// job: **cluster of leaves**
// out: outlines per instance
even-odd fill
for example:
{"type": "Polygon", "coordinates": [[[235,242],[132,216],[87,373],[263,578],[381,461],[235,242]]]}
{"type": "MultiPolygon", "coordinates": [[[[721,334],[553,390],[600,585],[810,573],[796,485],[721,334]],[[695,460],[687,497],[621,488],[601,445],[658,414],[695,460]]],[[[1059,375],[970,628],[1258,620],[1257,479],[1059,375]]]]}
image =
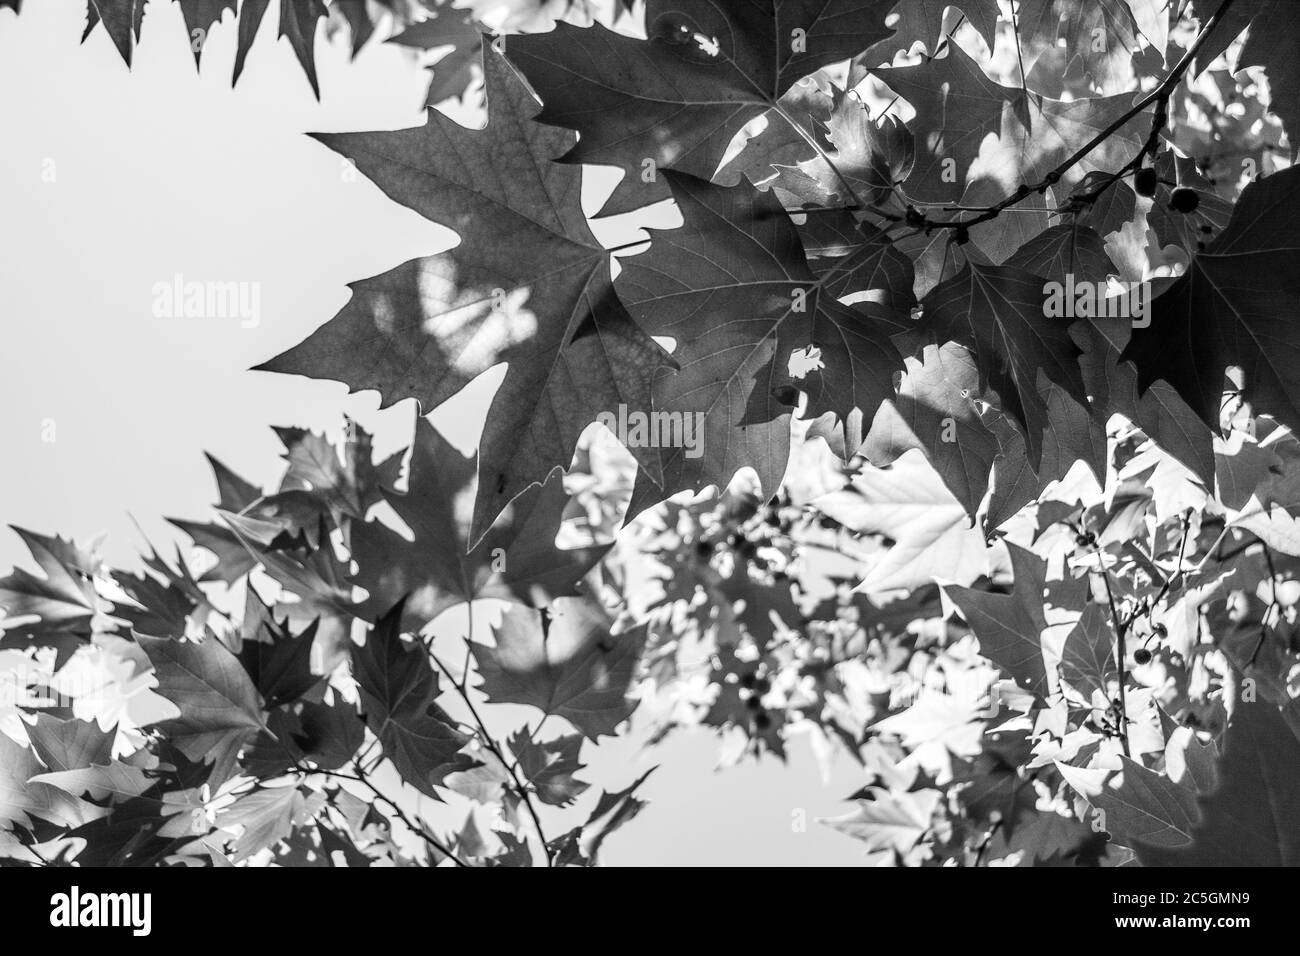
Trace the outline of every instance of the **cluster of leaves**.
{"type": "MultiPolygon", "coordinates": [[[[525,768],[554,767],[567,780],[577,748],[510,761],[473,712],[467,682],[402,640],[451,606],[487,597],[512,601],[491,651],[471,641],[469,658],[491,700],[536,705],[591,738],[618,727],[639,659],[647,679],[646,710],[665,734],[682,725],[712,725],[731,740],[730,755],[783,753],[790,733],[852,753],[868,775],[851,814],[829,823],[865,841],[873,862],[910,864],[1300,863],[1288,815],[1300,800],[1297,611],[1300,260],[1300,171],[1288,165],[1298,123],[1297,22],[1276,0],[816,0],[648,0],[644,21],[557,27],[480,46],[487,121],[470,130],[432,108],[423,127],[319,136],[395,200],[459,234],[458,246],[357,282],[340,314],[262,369],[326,378],[433,409],[496,365],[506,366],[473,462],[419,426],[405,495],[392,492],[394,463],[289,451],[291,480],[269,499],[222,477],[224,524],[185,527],[219,558],[208,579],[234,581],[256,566],[299,599],[267,610],[267,627],[312,644],[327,676],[349,656],[371,742],[409,785],[429,796],[500,764],[498,860],[589,861],[587,829],[551,842],[516,819],[550,788],[525,768]],[[704,454],[634,442],[616,481],[596,468],[568,506],[597,417],[620,408],[700,418],[704,454]],[[610,249],[583,207],[585,165],[623,171],[597,218],[627,215],[650,238],[610,249]],[[566,506],[594,531],[630,521],[613,549],[607,536],[557,550],[566,506]],[[1048,311],[1048,285],[1096,290],[1068,319],[1048,311]],[[461,729],[438,707],[440,671],[472,714],[461,729]],[[1149,309],[1113,318],[1125,296],[1104,295],[1114,281],[1151,293],[1149,309]],[[368,515],[383,500],[409,526],[413,541],[368,515]],[[375,624],[359,651],[347,637],[356,619],[375,624]],[[664,228],[665,199],[682,223],[664,228]]],[[[34,536],[48,581],[17,574],[5,583],[9,612],[38,614],[42,640],[81,638],[106,614],[126,623],[167,690],[171,655],[257,639],[214,630],[199,581],[153,556],[145,578],[112,577],[127,603],[100,594],[79,549],[34,536]]],[[[300,697],[277,702],[247,669],[254,696],[216,727],[195,698],[160,733],[181,756],[142,747],[180,780],[202,753],[218,783],[290,775],[302,801],[277,805],[278,839],[329,813],[303,773],[337,774],[300,697]]],[[[478,831],[446,840],[415,826],[430,844],[427,860],[477,861],[478,831]]],[[[626,790],[600,800],[588,829],[624,819],[640,805],[626,790]]],[[[50,764],[33,749],[21,799],[46,800],[50,764]]],[[[348,712],[347,685],[330,678],[315,705],[348,712]]]]}
{"type": "MultiPolygon", "coordinates": [[[[432,105],[463,96],[473,83],[484,35],[493,33],[486,20],[512,31],[545,28],[559,15],[589,22],[595,16],[617,17],[630,6],[629,0],[484,0],[453,7],[454,0],[280,0],[278,8],[277,38],[287,39],[316,97],[320,96],[315,57],[316,37],[322,22],[330,34],[346,30],[354,58],[378,32],[393,43],[416,51],[439,51],[432,67],[427,100],[432,105]]],[[[209,33],[230,14],[230,26],[238,31],[231,86],[237,83],[272,0],[175,0],[180,6],[186,33],[198,67],[209,33]]],[[[86,20],[82,43],[101,26],[130,68],[150,4],[168,4],[172,0],[86,0],[86,20]]],[[[0,7],[21,11],[23,0],[0,0],[0,7]]]]}
{"type": "MultiPolygon", "coordinates": [[[[882,466],[910,447],[922,447],[972,513],[992,484],[995,516],[1011,515],[1081,457],[1103,468],[1106,421],[1124,413],[1205,478],[1227,368],[1241,368],[1244,397],[1285,424],[1295,424],[1288,339],[1291,236],[1300,181],[1290,168],[1250,181],[1235,209],[1167,136],[1173,95],[1201,50],[1236,22],[1208,16],[1199,30],[1159,30],[1160,56],[1130,57],[1134,69],[1152,69],[1150,89],[1054,99],[1032,88],[1034,69],[1014,87],[997,83],[955,38],[914,66],[877,66],[902,40],[884,24],[888,3],[846,0],[830,5],[743,5],[731,14],[703,2],[649,4],[649,40],[629,37],[598,24],[510,38],[507,57],[484,50],[487,126],[468,130],[431,109],[426,125],[405,131],[321,135],[393,198],[461,234],[459,246],[354,284],[351,302],[306,341],[261,366],[377,390],[386,404],[414,396],[425,408],[439,405],[485,369],[507,364],[482,440],[475,535],[520,491],[571,462],[579,436],[603,410],[626,408],[703,415],[705,455],[688,458],[683,448],[633,449],[641,467],[631,515],[677,492],[726,485],[739,467],[755,468],[765,493],[777,489],[787,466],[792,417],[810,418],[847,459],[860,451],[882,466]],[[672,197],[684,224],[655,230],[646,250],[624,259],[611,282],[611,252],[596,240],[579,201],[583,163],[617,165],[626,172],[603,211],[624,213],[672,197]],[[1044,283],[1142,282],[1178,254],[1180,275],[1157,290],[1147,327],[1114,320],[1047,321],[1044,283]],[[881,82],[916,111],[910,126],[866,112],[859,90],[881,82]],[[1156,171],[1155,195],[1139,197],[1127,181],[1141,168],[1156,171]],[[1178,189],[1198,198],[1194,213],[1170,207],[1178,189]]],[[[1059,48],[1040,11],[1038,32],[995,19],[1003,49],[1059,48]]],[[[1261,174],[1283,161],[1269,151],[1254,167],[1261,174]]]]}
{"type": "MultiPolygon", "coordinates": [[[[774,694],[797,713],[859,749],[876,720],[920,748],[912,772],[881,769],[851,829],[896,859],[1008,859],[1097,861],[1099,841],[1076,800],[1094,796],[1074,771],[1156,776],[1187,743],[1152,714],[1222,732],[1233,698],[1197,640],[1179,648],[1174,697],[1132,688],[1131,629],[1221,573],[1215,561],[1199,561],[1195,579],[1169,553],[1200,557],[1186,512],[1171,532],[1155,472],[1124,473],[1137,448],[1206,493],[1199,512],[1232,511],[1219,477],[1224,392],[1287,435],[1300,423],[1293,323],[1300,174],[1286,166],[1282,127],[1260,104],[1248,126],[1225,135],[1217,106],[1263,99],[1256,64],[1267,72],[1272,116],[1294,119],[1295,60],[1259,33],[1267,5],[1132,3],[897,4],[845,0],[828,4],[649,2],[644,40],[596,25],[510,39],[504,60],[486,51],[487,126],[470,132],[434,114],[417,130],[322,137],[398,201],[461,233],[458,247],[357,284],[345,310],[302,344],[264,365],[436,405],[495,362],[509,366],[483,433],[477,530],[529,484],[570,461],[579,437],[600,410],[626,407],[702,416],[705,454],[639,447],[628,518],[679,492],[727,486],[739,468],[753,469],[766,498],[788,472],[792,420],[804,420],[845,459],[871,463],[826,512],[850,531],[891,541],[860,587],[910,594],[900,614],[931,623],[936,650],[902,629],[868,653],[857,625],[840,635],[825,606],[801,612],[742,528],[724,569],[714,568],[712,526],[685,533],[673,507],[642,551],[672,555],[661,607],[667,654],[650,665],[660,678],[707,695],[673,716],[737,729],[752,748],[780,751],[784,724],[767,705],[774,694]],[[575,197],[581,164],[616,166],[624,172],[601,214],[634,213],[671,198],[683,224],[650,230],[648,249],[621,260],[610,291],[610,251],[594,243],[575,197]],[[1053,496],[1078,461],[1095,475],[1098,498],[1060,501],[1081,541],[1104,532],[1114,556],[1093,549],[1048,588],[1045,563],[1007,529],[1053,496]],[[1012,678],[1026,715],[985,741],[972,717],[985,705],[965,646],[948,647],[943,617],[915,605],[935,580],[979,641],[980,653],[1012,678]],[[1073,322],[1047,312],[1047,285],[1105,287],[1110,280],[1155,287],[1149,314],[1118,317],[1097,300],[1073,322]],[[877,692],[900,670],[910,676],[908,718],[871,699],[843,722],[843,668],[865,667],[877,692]],[[937,755],[929,729],[955,727],[965,766],[927,766],[937,755]],[[921,500],[909,456],[927,459],[944,483],[921,500]],[[524,186],[462,160],[475,151],[527,176],[524,186]],[[967,588],[1013,568],[1010,596],[967,588]],[[1072,632],[1068,655],[1048,639],[1049,618],[1072,632]],[[874,90],[894,96],[875,116],[864,103],[874,90]],[[1155,735],[1133,748],[1138,712],[1155,735]],[[683,653],[703,680],[679,679],[683,653]],[[1006,792],[969,797],[995,780],[1006,792]],[[1022,809],[1045,823],[1022,827],[1022,809]]],[[[1135,850],[1141,839],[1112,818],[1105,828],[1117,845],[1135,850]]],[[[1190,811],[1177,834],[1192,841],[1190,811]]]]}
{"type": "Polygon", "coordinates": [[[1300,502],[1293,491],[1300,451],[1290,431],[1236,409],[1227,440],[1218,439],[1210,488],[1139,430],[1117,418],[1104,487],[1082,463],[988,539],[916,451],[883,470],[860,461],[844,471],[821,441],[804,445],[797,480],[766,505],[745,487],[669,506],[631,528],[607,562],[626,603],[649,624],[642,714],[658,723],[661,736],[682,727],[715,727],[725,740],[724,761],[767,751],[783,757],[788,738],[805,734],[823,756],[845,751],[860,762],[867,777],[850,814],[822,821],[865,842],[872,861],[885,865],[1089,865],[1217,863],[1271,865],[1296,863],[1284,808],[1294,801],[1300,723],[1299,556],[1294,530],[1300,502]]]}
{"type": "Polygon", "coordinates": [[[582,581],[609,545],[557,552],[554,543],[568,499],[558,478],[519,497],[474,549],[467,547],[475,465],[421,420],[410,454],[404,491],[397,491],[404,452],[375,463],[366,431],[352,425],[343,447],[301,429],[279,429],[288,464],[278,490],[267,495],[214,460],[221,523],[174,522],[193,538],[210,565],[198,575],[178,550],[174,566],[153,552],[139,575],[106,568],[91,549],[20,530],[44,576],[18,570],[0,581],[6,697],[0,759],[0,855],[6,862],[91,865],[226,864],[246,861],[325,865],[590,865],[606,835],[640,811],[637,785],[598,796],[585,819],[549,838],[541,820],[546,808],[570,808],[590,787],[579,778],[583,743],[612,733],[632,710],[628,694],[645,635],[618,627],[582,581]],[[445,664],[426,625],[444,610],[495,597],[502,610],[491,641],[474,640],[470,615],[459,672],[445,664]],[[507,736],[483,714],[482,702],[526,705],[573,730],[541,736],[541,723],[519,725],[507,736]],[[450,834],[436,833],[415,811],[420,797],[440,802],[453,797],[470,806],[464,825],[450,834]],[[413,543],[368,513],[385,501],[417,537],[413,543]],[[243,615],[221,610],[243,596],[243,615]],[[354,584],[366,587],[366,600],[353,600],[354,584]]]}

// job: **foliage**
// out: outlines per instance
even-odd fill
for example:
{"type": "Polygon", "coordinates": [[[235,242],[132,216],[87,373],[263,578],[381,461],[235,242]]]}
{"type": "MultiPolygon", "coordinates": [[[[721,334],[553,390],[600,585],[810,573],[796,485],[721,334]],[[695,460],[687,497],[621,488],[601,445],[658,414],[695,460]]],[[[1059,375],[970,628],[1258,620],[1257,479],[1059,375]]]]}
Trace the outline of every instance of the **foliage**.
{"type": "MultiPolygon", "coordinates": [[[[373,460],[368,436],[353,427],[343,447],[285,428],[288,471],[269,495],[216,464],[220,523],[177,522],[214,561],[200,574],[151,554],[141,576],[103,568],[91,549],[21,531],[45,577],[19,571],[0,582],[6,647],[23,656],[26,696],[91,654],[119,662],[121,688],[148,674],[178,713],[119,729],[25,700],[22,737],[1,737],[8,858],[17,861],[584,864],[642,805],[636,787],[600,794],[581,825],[548,839],[542,818],[585,798],[581,749],[636,714],[661,737],[703,724],[723,736],[725,761],[784,752],[795,735],[859,761],[865,777],[849,812],[825,823],[863,842],[871,863],[915,865],[1293,864],[1300,716],[1299,361],[1300,172],[1290,165],[1297,113],[1293,21],[1264,0],[1182,3],[1163,0],[832,0],[828,2],[649,0],[643,16],[588,16],[479,47],[486,122],[464,128],[435,109],[413,130],[318,135],[398,202],[459,234],[458,246],[356,282],[341,312],[262,369],[336,380],[431,410],[498,363],[507,367],[472,459],[419,418],[408,462],[373,460]],[[375,779],[381,767],[428,799],[463,798],[480,807],[456,834],[436,834],[375,779]],[[493,642],[463,636],[461,669],[445,666],[433,620],[493,602],[493,642]],[[567,727],[548,738],[526,724],[501,742],[480,716],[481,703],[524,705],[567,727]],[[586,166],[623,171],[597,219],[583,209],[586,166]],[[597,240],[608,217],[628,213],[646,238],[617,246],[597,240]],[[625,428],[628,410],[677,427],[675,441],[625,428]],[[231,590],[247,599],[242,618],[218,609],[231,590]],[[265,604],[250,576],[283,592],[265,604]]],[[[467,64],[472,41],[451,7],[434,6],[398,36],[467,64]]],[[[340,4],[282,5],[281,26],[315,86],[309,36],[340,4]]],[[[142,4],[92,0],[91,7],[127,58],[142,4]]],[[[268,5],[248,0],[239,9],[242,62],[245,24],[268,5]]]]}
{"type": "Polygon", "coordinates": [[[28,671],[11,673],[9,704],[39,715],[25,730],[30,752],[5,735],[4,852],[8,860],[138,863],[316,862],[325,865],[590,863],[598,843],[640,806],[634,788],[596,797],[588,821],[548,839],[536,805],[568,806],[590,787],[578,777],[583,740],[611,734],[632,710],[628,695],[645,630],[620,627],[589,594],[579,595],[582,580],[608,546],[556,553],[553,541],[569,498],[562,491],[521,496],[517,527],[503,516],[485,540],[505,563],[516,573],[448,574],[466,563],[462,537],[437,533],[438,525],[467,527],[475,474],[456,450],[421,421],[401,492],[401,455],[372,463],[369,434],[352,424],[344,445],[299,429],[279,429],[288,463],[277,491],[265,494],[214,460],[222,524],[183,523],[212,563],[202,577],[244,597],[243,615],[216,610],[179,549],[173,565],[153,553],[140,576],[107,569],[91,550],[25,533],[48,578],[17,572],[0,582],[8,626],[0,655],[30,649],[28,671]],[[412,637],[442,611],[488,595],[511,603],[489,641],[474,639],[472,618],[463,645],[465,670],[444,663],[430,635],[412,637]],[[369,549],[396,532],[359,515],[383,497],[420,533],[421,562],[403,566],[390,550],[373,552],[382,563],[369,578],[369,549]],[[459,832],[437,835],[411,813],[400,783],[436,801],[453,794],[477,807],[459,832]],[[547,736],[530,720],[498,740],[479,716],[483,700],[525,705],[578,731],[547,736]],[[121,706],[100,707],[105,690],[76,683],[77,661],[108,666],[121,706]],[[414,598],[381,604],[395,567],[414,598]],[[62,592],[95,608],[89,616],[60,613],[66,602],[45,596],[62,592]],[[369,601],[352,601],[349,579],[370,584],[369,601]],[[107,833],[125,813],[139,834],[107,833]]]}
{"type": "MultiPolygon", "coordinates": [[[[456,6],[456,0],[293,0],[276,4],[275,38],[287,40],[315,96],[320,97],[315,58],[316,36],[323,23],[328,34],[348,37],[353,58],[377,35],[390,42],[414,51],[439,51],[428,68],[431,75],[427,98],[429,106],[463,96],[473,84],[484,35],[552,25],[556,15],[590,21],[599,12],[615,19],[629,10],[632,0],[613,0],[612,10],[602,10],[602,0],[477,0],[456,6]]],[[[201,64],[203,49],[213,28],[227,23],[238,32],[231,85],[237,84],[273,0],[174,0],[180,5],[186,35],[198,68],[201,64]]],[[[86,0],[86,20],[82,42],[102,28],[128,67],[132,65],[136,46],[141,42],[147,12],[172,0],[86,0]]],[[[22,9],[23,0],[0,0],[0,8],[22,9]]]]}

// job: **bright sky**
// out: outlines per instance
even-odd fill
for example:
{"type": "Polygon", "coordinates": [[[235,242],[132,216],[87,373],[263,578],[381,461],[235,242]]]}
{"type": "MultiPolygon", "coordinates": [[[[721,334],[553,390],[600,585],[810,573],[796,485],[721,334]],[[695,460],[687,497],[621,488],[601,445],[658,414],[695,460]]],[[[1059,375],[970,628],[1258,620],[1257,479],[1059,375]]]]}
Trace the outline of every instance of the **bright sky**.
{"type": "MultiPolygon", "coordinates": [[[[159,545],[178,538],[162,516],[203,518],[215,496],[203,451],[209,451],[249,479],[266,485],[278,476],[280,447],[269,424],[338,429],[344,412],[375,432],[381,455],[409,442],[413,409],[408,402],[380,413],[375,392],[348,396],[344,385],[246,370],[305,337],[347,301],[346,283],[447,247],[452,235],[389,200],[363,178],[346,182],[338,156],[301,134],[306,131],[394,128],[420,124],[423,74],[399,49],[372,44],[351,64],[344,41],[316,47],[324,102],[316,103],[287,43],[274,43],[275,16],[268,14],[237,91],[229,88],[235,34],[228,23],[211,34],[197,75],[177,5],[150,3],[134,71],[129,74],[102,28],[79,48],[83,3],[28,3],[20,19],[0,11],[0,121],[5,132],[0,157],[0,279],[6,306],[0,429],[7,467],[0,469],[2,522],[85,540],[107,531],[103,552],[112,563],[134,566],[142,541],[132,519],[159,545]],[[176,277],[260,283],[261,322],[245,329],[238,320],[155,318],[153,287],[176,277]]],[[[661,766],[642,791],[652,805],[606,844],[607,864],[857,865],[862,855],[856,842],[810,822],[806,832],[792,832],[792,811],[805,810],[809,819],[847,811],[842,799],[862,783],[846,760],[826,785],[805,742],[795,742],[788,769],[772,760],[713,773],[719,745],[708,733],[682,737],[646,753],[637,733],[585,750],[588,779],[617,790],[655,762],[661,766]]],[[[431,417],[455,442],[473,442],[494,382],[477,383],[431,417]]],[[[14,563],[32,567],[19,539],[0,531],[0,575],[14,563]]]]}

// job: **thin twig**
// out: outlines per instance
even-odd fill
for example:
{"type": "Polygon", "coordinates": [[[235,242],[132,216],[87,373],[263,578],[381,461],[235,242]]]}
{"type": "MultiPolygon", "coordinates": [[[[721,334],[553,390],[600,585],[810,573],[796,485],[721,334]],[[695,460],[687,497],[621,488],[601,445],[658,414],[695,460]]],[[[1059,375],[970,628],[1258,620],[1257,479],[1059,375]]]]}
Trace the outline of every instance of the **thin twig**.
{"type": "Polygon", "coordinates": [[[1253,666],[1266,639],[1269,618],[1278,607],[1276,591],[1277,585],[1277,574],[1268,545],[1265,543],[1263,547],[1263,553],[1269,574],[1270,592],[1269,604],[1261,618],[1259,640],[1248,662],[1248,666],[1253,666]]]}
{"type": "Polygon", "coordinates": [[[980,867],[985,851],[1004,822],[1000,819],[995,821],[985,835],[978,847],[972,867],[980,867]]]}
{"type": "Polygon", "coordinates": [[[427,831],[426,827],[416,825],[395,801],[377,787],[369,778],[361,766],[354,763],[357,774],[348,774],[338,771],[301,767],[297,768],[304,773],[317,773],[332,777],[349,780],[363,784],[372,792],[376,799],[386,803],[393,814],[410,830],[422,839],[431,847],[461,867],[469,866],[447,846],[427,831]]]}
{"type": "Polygon", "coordinates": [[[1125,756],[1130,756],[1126,702],[1127,663],[1126,638],[1127,624],[1121,620],[1111,587],[1109,573],[1104,564],[1101,551],[1094,541],[1092,547],[1105,588],[1113,625],[1117,636],[1117,659],[1120,675],[1118,698],[1121,744],[1125,756]]]}
{"type": "Polygon", "coordinates": [[[467,665],[461,680],[457,680],[434,652],[430,643],[426,648],[431,661],[453,686],[464,702],[476,726],[481,741],[506,769],[513,783],[513,788],[523,803],[532,821],[548,867],[553,866],[549,845],[540,817],[533,803],[528,789],[520,778],[516,766],[509,761],[498,743],[488,730],[472,700],[467,688],[469,652],[472,646],[473,628],[473,611],[472,606],[467,610],[469,621],[466,638],[467,650],[467,665]]]}
{"type": "Polygon", "coordinates": [[[1183,561],[1190,523],[1190,510],[1183,513],[1181,517],[1182,531],[1178,553],[1173,573],[1167,578],[1151,604],[1153,610],[1168,593],[1174,580],[1181,574],[1183,561]]]}
{"type": "Polygon", "coordinates": [[[1018,203],[1033,193],[1045,194],[1047,189],[1059,182],[1062,176],[1153,103],[1157,104],[1150,134],[1138,153],[1120,170],[1109,176],[1105,183],[1084,197],[1079,197],[1080,201],[1092,201],[1117,180],[1139,165],[1144,157],[1153,150],[1166,123],[1168,101],[1204,43],[1222,21],[1224,14],[1235,0],[1223,0],[1218,9],[1209,19],[1179,62],[1156,88],[1141,98],[1129,109],[1033,185],[1023,184],[1012,194],[970,219],[947,221],[926,221],[927,227],[963,230],[994,219],[1004,210],[1018,203]]]}
{"type": "MultiPolygon", "coordinates": [[[[1134,118],[1154,103],[1156,107],[1148,137],[1136,154],[1120,169],[1107,175],[1102,182],[1087,193],[1073,197],[1077,203],[1092,203],[1110,187],[1139,167],[1146,156],[1153,154],[1168,120],[1168,102],[1205,42],[1220,24],[1235,0],[1223,0],[1216,12],[1209,18],[1180,60],[1160,84],[1034,184],[1020,184],[1015,191],[991,206],[975,207],[915,201],[909,198],[897,182],[888,187],[907,207],[907,214],[902,216],[865,201],[815,137],[778,102],[770,100],[769,107],[796,131],[828,166],[852,198],[854,203],[838,206],[814,207],[787,211],[803,214],[840,210],[869,212],[890,223],[905,223],[927,233],[935,229],[953,230],[961,243],[971,227],[991,221],[1035,193],[1043,195],[1069,171],[1134,118]],[[970,218],[942,220],[932,219],[919,213],[917,207],[976,213],[970,218]]],[[[1027,96],[1017,17],[1015,25],[1022,94],[1027,96]]],[[[605,249],[611,254],[640,246],[649,241],[649,237],[605,249]]],[[[948,46],[952,35],[951,31],[928,60],[932,60],[948,46]]],[[[966,19],[963,15],[953,29],[959,28],[966,19]]]]}

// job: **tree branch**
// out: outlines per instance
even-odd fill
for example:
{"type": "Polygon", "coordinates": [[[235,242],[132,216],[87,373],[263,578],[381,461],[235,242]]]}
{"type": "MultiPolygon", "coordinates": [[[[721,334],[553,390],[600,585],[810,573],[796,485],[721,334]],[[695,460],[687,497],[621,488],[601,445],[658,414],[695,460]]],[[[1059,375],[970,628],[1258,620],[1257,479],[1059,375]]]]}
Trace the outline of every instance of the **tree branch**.
{"type": "Polygon", "coordinates": [[[1156,107],[1151,130],[1146,141],[1136,155],[1117,172],[1110,174],[1106,182],[1085,196],[1077,197],[1078,202],[1092,202],[1114,183],[1141,164],[1144,157],[1153,151],[1167,122],[1167,103],[1201,47],[1222,21],[1224,14],[1235,0],[1223,0],[1218,9],[1209,19],[1179,62],[1154,90],[1141,98],[1128,110],[1034,184],[1022,184],[1016,191],[997,203],[966,219],[938,221],[920,217],[927,230],[937,228],[964,230],[996,218],[1003,211],[1035,193],[1044,194],[1070,170],[1136,116],[1153,103],[1156,107]]]}

